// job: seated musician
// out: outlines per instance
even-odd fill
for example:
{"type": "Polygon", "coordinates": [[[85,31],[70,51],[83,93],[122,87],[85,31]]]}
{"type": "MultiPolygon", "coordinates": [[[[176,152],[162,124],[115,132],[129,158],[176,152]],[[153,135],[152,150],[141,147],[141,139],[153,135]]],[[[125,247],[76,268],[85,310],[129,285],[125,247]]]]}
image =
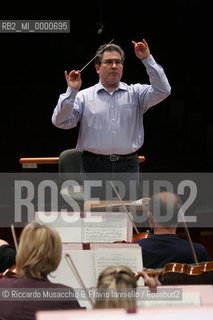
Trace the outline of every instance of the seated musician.
{"type": "Polygon", "coordinates": [[[162,284],[158,279],[158,275],[149,276],[145,271],[141,271],[134,274],[129,267],[120,265],[121,266],[110,266],[103,270],[98,277],[97,290],[100,290],[101,295],[97,295],[95,303],[93,308],[117,308],[136,309],[137,305],[135,292],[137,287],[137,281],[141,276],[144,278],[145,284],[151,287],[155,287],[162,284]],[[127,294],[127,290],[133,291],[132,295],[124,296],[127,294]]]}
{"type": "MultiPolygon", "coordinates": [[[[176,234],[178,219],[178,213],[181,206],[181,200],[177,195],[170,192],[160,192],[152,196],[149,205],[149,213],[148,211],[150,226],[153,228],[154,234],[146,239],[141,239],[136,241],[142,248],[143,266],[147,268],[163,268],[168,263],[173,262],[190,264],[195,263],[195,261],[190,244],[190,242],[180,238],[176,234]],[[169,219],[164,218],[169,216],[169,219]]],[[[210,261],[211,259],[203,245],[192,242],[197,258],[198,262],[210,261]]]]}
{"type": "MultiPolygon", "coordinates": [[[[33,222],[25,226],[22,232],[16,258],[16,266],[17,278],[6,278],[0,280],[0,288],[7,288],[9,293],[11,289],[18,292],[22,290],[27,294],[27,289],[29,292],[29,288],[33,288],[33,292],[43,292],[42,288],[45,288],[45,292],[50,290],[50,293],[55,290],[56,292],[69,289],[69,292],[74,292],[72,288],[58,283],[53,283],[48,280],[47,276],[57,268],[61,259],[62,251],[61,239],[56,230],[50,227],[33,222]]],[[[72,295],[72,299],[55,299],[49,300],[41,295],[41,299],[36,300],[27,300],[18,296],[20,299],[14,299],[9,295],[7,299],[0,301],[0,318],[2,317],[7,320],[13,319],[20,320],[35,320],[35,312],[39,310],[66,309],[77,309],[81,307],[78,302],[72,295]]]]}
{"type": "Polygon", "coordinates": [[[8,269],[15,265],[16,253],[16,251],[14,247],[10,245],[4,240],[0,239],[0,273],[3,273],[8,269]]]}

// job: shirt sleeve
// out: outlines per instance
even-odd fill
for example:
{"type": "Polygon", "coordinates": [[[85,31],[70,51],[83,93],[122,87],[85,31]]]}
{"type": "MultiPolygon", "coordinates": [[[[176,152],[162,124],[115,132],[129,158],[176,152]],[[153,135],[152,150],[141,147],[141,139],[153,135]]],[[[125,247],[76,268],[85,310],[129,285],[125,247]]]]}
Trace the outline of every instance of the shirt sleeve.
{"type": "Polygon", "coordinates": [[[78,90],[69,88],[68,86],[66,93],[64,93],[60,95],[52,116],[52,122],[55,126],[59,128],[66,129],[74,128],[77,124],[80,118],[79,109],[75,107],[76,96],[78,92],[78,90]]]}
{"type": "Polygon", "coordinates": [[[146,71],[149,77],[150,85],[147,85],[143,86],[143,90],[141,96],[142,98],[143,96],[143,112],[144,112],[149,108],[159,103],[170,95],[171,91],[171,87],[168,80],[163,68],[158,64],[156,62],[152,55],[150,55],[144,59],[141,60],[144,65],[146,69],[146,71]]]}

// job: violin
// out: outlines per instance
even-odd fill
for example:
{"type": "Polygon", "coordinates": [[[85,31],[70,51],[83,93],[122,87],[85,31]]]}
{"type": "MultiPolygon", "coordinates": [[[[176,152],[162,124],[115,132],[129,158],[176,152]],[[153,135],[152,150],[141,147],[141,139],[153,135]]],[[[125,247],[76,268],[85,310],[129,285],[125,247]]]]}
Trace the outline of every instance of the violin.
{"type": "Polygon", "coordinates": [[[148,273],[156,273],[163,274],[171,272],[180,273],[193,276],[195,275],[199,275],[204,272],[206,272],[213,271],[213,261],[208,261],[210,262],[203,262],[196,264],[175,263],[167,263],[163,269],[157,269],[152,271],[148,271],[148,273]]]}
{"type": "Polygon", "coordinates": [[[0,279],[11,278],[17,278],[16,269],[16,265],[13,266],[7,269],[3,272],[0,274],[0,279]]]}
{"type": "Polygon", "coordinates": [[[160,280],[162,284],[198,284],[213,284],[213,261],[209,261],[207,262],[203,262],[196,264],[189,264],[172,262],[165,265],[164,268],[155,269],[146,271],[147,274],[152,275],[159,274],[160,280]]]}
{"type": "MultiPolygon", "coordinates": [[[[118,192],[113,182],[111,180],[110,182],[112,187],[116,195],[120,202],[120,204],[124,210],[132,226],[136,233],[136,234],[132,236],[132,238],[131,242],[133,242],[140,239],[148,238],[151,234],[149,231],[140,233],[137,227],[134,222],[132,217],[127,209],[126,205],[123,203],[119,193],[118,192]]],[[[143,198],[141,201],[141,206],[146,205],[149,203],[150,198],[143,198]],[[143,203],[144,201],[144,205],[143,203]]],[[[116,241],[116,243],[123,243],[127,241],[125,241],[116,241]]]]}
{"type": "MultiPolygon", "coordinates": [[[[4,271],[5,272],[0,273],[0,279],[9,278],[17,278],[16,269],[16,265],[14,265],[12,266],[4,271]]],[[[17,240],[15,232],[14,226],[12,223],[11,228],[11,230],[15,246],[17,252],[18,247],[17,240]]]]}
{"type": "Polygon", "coordinates": [[[114,243],[133,243],[138,240],[147,238],[153,235],[152,234],[148,229],[146,232],[139,232],[133,235],[131,239],[131,242],[126,241],[124,240],[114,241],[114,243]]]}
{"type": "Polygon", "coordinates": [[[130,242],[133,242],[141,239],[145,239],[153,235],[152,234],[148,229],[146,232],[139,232],[135,234],[132,236],[132,241],[130,242]]]}

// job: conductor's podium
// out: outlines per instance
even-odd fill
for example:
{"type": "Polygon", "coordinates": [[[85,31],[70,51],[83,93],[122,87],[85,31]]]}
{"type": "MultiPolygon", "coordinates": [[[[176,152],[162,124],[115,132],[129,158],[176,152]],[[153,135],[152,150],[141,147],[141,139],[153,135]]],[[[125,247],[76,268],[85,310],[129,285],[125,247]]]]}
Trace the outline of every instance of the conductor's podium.
{"type": "MultiPolygon", "coordinates": [[[[30,157],[26,158],[21,158],[20,157],[19,162],[22,166],[22,169],[36,169],[40,168],[40,165],[58,165],[59,163],[59,157],[30,157]]],[[[139,163],[144,163],[145,161],[145,156],[138,156],[139,160],[139,163]]]]}

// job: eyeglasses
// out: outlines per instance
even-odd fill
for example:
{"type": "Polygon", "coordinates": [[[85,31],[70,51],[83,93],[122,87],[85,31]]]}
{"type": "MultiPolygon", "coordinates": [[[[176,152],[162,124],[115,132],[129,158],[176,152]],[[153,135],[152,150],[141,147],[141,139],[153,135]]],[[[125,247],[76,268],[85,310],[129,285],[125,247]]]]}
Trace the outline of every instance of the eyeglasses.
{"type": "Polygon", "coordinates": [[[119,59],[107,59],[103,61],[102,62],[102,63],[108,66],[112,66],[114,63],[118,66],[122,65],[123,63],[123,61],[119,59]]]}

